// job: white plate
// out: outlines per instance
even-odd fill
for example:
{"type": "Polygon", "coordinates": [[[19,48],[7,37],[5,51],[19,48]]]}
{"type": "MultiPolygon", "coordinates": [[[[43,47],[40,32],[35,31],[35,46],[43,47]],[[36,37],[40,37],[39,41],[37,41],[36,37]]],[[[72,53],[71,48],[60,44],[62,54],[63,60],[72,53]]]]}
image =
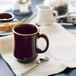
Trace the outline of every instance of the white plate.
{"type": "Polygon", "coordinates": [[[1,31],[0,34],[0,36],[3,36],[12,34],[12,31],[1,31]]]}

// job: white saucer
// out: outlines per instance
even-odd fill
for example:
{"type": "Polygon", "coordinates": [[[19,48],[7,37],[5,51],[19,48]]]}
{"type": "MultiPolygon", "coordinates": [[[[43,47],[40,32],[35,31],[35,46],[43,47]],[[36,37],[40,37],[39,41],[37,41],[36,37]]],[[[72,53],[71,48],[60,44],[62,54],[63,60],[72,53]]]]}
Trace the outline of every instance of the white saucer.
{"type": "Polygon", "coordinates": [[[0,31],[0,36],[4,36],[12,34],[12,31],[0,31]]]}

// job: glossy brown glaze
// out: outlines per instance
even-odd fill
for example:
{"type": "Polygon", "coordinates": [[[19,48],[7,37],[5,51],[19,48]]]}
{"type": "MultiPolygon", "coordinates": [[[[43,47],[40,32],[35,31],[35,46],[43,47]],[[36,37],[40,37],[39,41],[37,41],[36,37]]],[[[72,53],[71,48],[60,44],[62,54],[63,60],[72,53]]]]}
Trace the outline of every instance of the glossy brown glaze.
{"type": "Polygon", "coordinates": [[[35,59],[38,55],[38,53],[42,53],[46,51],[47,51],[49,44],[49,42],[47,36],[43,34],[41,35],[39,34],[39,30],[36,28],[37,27],[31,24],[21,24],[23,25],[16,26],[13,28],[14,36],[15,45],[14,50],[14,55],[17,59],[18,61],[23,62],[29,62],[35,59]],[[40,38],[41,38],[41,37],[45,39],[46,41],[46,45],[47,43],[45,50],[41,50],[38,48],[37,47],[37,39],[40,38]]]}

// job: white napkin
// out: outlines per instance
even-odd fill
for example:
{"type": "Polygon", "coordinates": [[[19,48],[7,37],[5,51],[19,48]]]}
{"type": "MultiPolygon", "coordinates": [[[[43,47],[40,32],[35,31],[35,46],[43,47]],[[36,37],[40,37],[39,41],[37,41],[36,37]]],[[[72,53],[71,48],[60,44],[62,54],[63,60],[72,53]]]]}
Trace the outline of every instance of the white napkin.
{"type": "Polygon", "coordinates": [[[43,34],[45,32],[48,36],[49,37],[51,38],[49,38],[51,43],[50,44],[51,49],[50,47],[51,50],[52,48],[51,53],[52,55],[60,61],[62,62],[60,63],[62,63],[67,67],[73,68],[76,67],[76,37],[74,35],[67,31],[60,25],[56,23],[53,24],[57,26],[53,26],[50,28],[51,27],[47,27],[48,31],[46,33],[45,29],[44,31],[42,29],[43,34]],[[51,32],[50,30],[51,28],[51,32]]]}
{"type": "Polygon", "coordinates": [[[76,37],[74,35],[67,31],[62,27],[58,25],[57,27],[61,28],[59,29],[53,29],[55,30],[52,35],[51,38],[52,42],[51,40],[52,47],[51,45],[52,48],[51,53],[53,55],[60,61],[65,65],[68,67],[73,68],[71,67],[76,67],[76,37]]]}
{"type": "MultiPolygon", "coordinates": [[[[66,66],[54,56],[53,56],[51,52],[53,48],[52,35],[52,34],[56,33],[60,31],[59,27],[53,26],[49,27],[41,27],[40,29],[41,33],[46,33],[49,39],[49,44],[50,42],[49,48],[47,52],[43,54],[39,54],[38,58],[44,56],[45,56],[49,57],[49,61],[43,63],[38,66],[32,70],[27,74],[24,76],[48,76],[50,74],[58,73],[66,68],[66,66]]],[[[18,62],[13,55],[14,49],[14,42],[13,35],[12,35],[5,37],[1,37],[0,40],[0,52],[3,57],[11,67],[13,71],[17,74],[23,73],[24,71],[28,71],[36,62],[36,60],[31,63],[27,64],[26,63],[24,64],[18,62]]],[[[44,48],[44,44],[42,44],[46,41],[43,42],[43,40],[40,40],[38,44],[39,44],[41,48],[44,48]]]]}

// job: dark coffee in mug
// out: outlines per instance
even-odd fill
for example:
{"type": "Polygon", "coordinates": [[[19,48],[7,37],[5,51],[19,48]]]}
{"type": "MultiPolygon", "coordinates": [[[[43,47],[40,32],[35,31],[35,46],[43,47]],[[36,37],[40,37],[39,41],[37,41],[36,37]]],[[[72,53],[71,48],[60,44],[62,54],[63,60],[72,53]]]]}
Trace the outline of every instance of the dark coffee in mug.
{"type": "Polygon", "coordinates": [[[32,34],[36,32],[37,32],[37,30],[34,26],[32,27],[28,26],[30,25],[28,23],[27,26],[23,25],[24,26],[20,26],[16,28],[15,27],[15,31],[20,34],[29,34],[27,35],[32,34]]]}
{"type": "Polygon", "coordinates": [[[18,61],[23,62],[30,62],[35,59],[38,55],[38,53],[45,53],[43,52],[47,51],[49,44],[49,42],[48,37],[44,34],[39,34],[39,30],[38,27],[34,26],[36,25],[28,24],[21,24],[16,26],[12,29],[12,30],[14,34],[14,56],[16,57],[18,61]],[[39,49],[37,46],[37,39],[41,37],[44,38],[46,41],[46,46],[44,50],[39,49]]]}

